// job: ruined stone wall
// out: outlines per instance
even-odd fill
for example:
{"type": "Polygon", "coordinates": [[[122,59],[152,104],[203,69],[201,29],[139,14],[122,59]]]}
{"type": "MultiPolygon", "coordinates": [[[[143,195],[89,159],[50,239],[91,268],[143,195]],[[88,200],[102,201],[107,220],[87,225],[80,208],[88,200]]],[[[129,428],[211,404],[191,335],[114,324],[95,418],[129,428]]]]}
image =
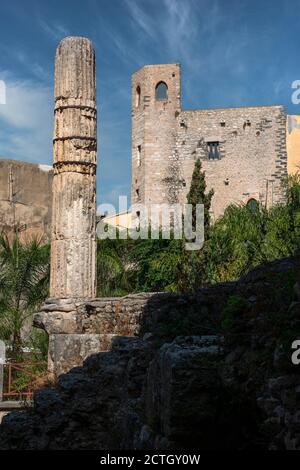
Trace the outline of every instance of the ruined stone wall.
{"type": "Polygon", "coordinates": [[[173,299],[174,295],[162,294],[137,294],[118,298],[103,298],[91,300],[81,299],[47,299],[40,312],[35,315],[34,320],[35,326],[43,329],[49,334],[49,356],[48,365],[49,371],[57,375],[66,372],[74,366],[81,365],[84,359],[94,352],[110,350],[112,341],[115,336],[134,336],[140,334],[142,318],[151,318],[158,309],[162,298],[166,299],[173,299]]]}
{"type": "Polygon", "coordinates": [[[299,398],[300,376],[297,367],[291,363],[291,342],[299,329],[300,315],[299,289],[291,290],[291,281],[296,280],[299,269],[299,258],[288,258],[261,265],[237,282],[209,286],[191,295],[169,294],[142,294],[116,299],[99,299],[88,301],[49,301],[43,315],[45,322],[52,314],[59,327],[59,316],[64,314],[66,323],[61,323],[62,331],[74,327],[73,334],[53,334],[49,345],[59,366],[66,366],[66,361],[80,366],[84,357],[90,355],[81,367],[76,367],[58,378],[55,386],[34,393],[34,407],[21,413],[11,413],[0,426],[0,449],[62,450],[143,449],[177,450],[197,448],[215,450],[267,450],[300,449],[300,431],[299,398]],[[130,336],[130,329],[123,330],[125,318],[133,334],[140,325],[139,337],[130,336]]]}
{"type": "Polygon", "coordinates": [[[210,317],[214,318],[214,313],[226,300],[226,296],[234,284],[228,283],[222,288],[223,296],[219,295],[218,302],[214,307],[214,299],[217,292],[213,286],[206,290],[202,290],[201,295],[189,296],[172,293],[144,293],[128,295],[124,297],[104,298],[98,298],[93,300],[81,299],[47,299],[39,312],[34,315],[34,326],[43,329],[49,334],[49,354],[48,365],[49,371],[58,376],[76,366],[81,365],[84,360],[93,353],[110,350],[112,344],[118,336],[124,337],[143,336],[148,333],[157,336],[156,330],[163,319],[166,325],[173,322],[171,329],[167,328],[167,333],[170,334],[176,320],[176,314],[182,315],[182,311],[199,311],[199,305],[207,302],[211,304],[210,317]]]}
{"type": "Polygon", "coordinates": [[[44,165],[40,165],[18,161],[5,159],[0,159],[0,230],[10,235],[14,230],[14,226],[18,226],[21,239],[26,239],[37,236],[42,237],[43,241],[49,241],[50,237],[51,223],[52,181],[53,177],[52,167],[44,165]]]}
{"type": "Polygon", "coordinates": [[[213,188],[215,192],[212,204],[212,212],[215,217],[219,217],[229,203],[246,203],[251,197],[268,207],[283,200],[284,196],[281,185],[282,179],[287,176],[286,125],[286,113],[282,106],[252,107],[186,111],[181,109],[180,101],[181,97],[180,66],[175,64],[145,66],[132,76],[132,203],[167,203],[186,202],[186,196],[189,189],[195,160],[200,157],[206,174],[208,188],[213,188]],[[155,88],[160,81],[164,81],[168,87],[168,100],[158,102],[155,97],[155,88]],[[208,142],[218,142],[220,158],[215,161],[209,160],[208,142]],[[140,167],[138,164],[137,148],[140,144],[142,150],[140,167]],[[137,88],[140,92],[140,102],[137,106],[137,88]]]}
{"type": "MultiPolygon", "coordinates": [[[[228,294],[237,283],[227,283],[223,285],[211,286],[194,295],[186,295],[178,293],[146,293],[132,294],[122,297],[87,299],[47,299],[38,313],[34,317],[34,326],[43,329],[49,334],[49,352],[48,369],[57,376],[80,364],[90,355],[97,352],[108,351],[117,337],[152,336],[159,340],[161,333],[171,336],[175,326],[180,328],[183,313],[195,314],[195,320],[204,305],[204,317],[207,313],[206,305],[210,304],[209,318],[212,322],[222,304],[225,305],[228,294]],[[218,302],[214,301],[218,293],[218,302]]],[[[203,322],[204,332],[208,330],[203,322]]]]}

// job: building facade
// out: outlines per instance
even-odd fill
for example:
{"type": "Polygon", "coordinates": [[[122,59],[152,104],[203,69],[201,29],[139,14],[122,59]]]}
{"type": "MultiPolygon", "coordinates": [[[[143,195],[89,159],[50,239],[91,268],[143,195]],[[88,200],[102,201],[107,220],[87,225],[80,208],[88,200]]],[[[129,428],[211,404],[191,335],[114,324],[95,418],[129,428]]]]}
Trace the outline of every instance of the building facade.
{"type": "Polygon", "coordinates": [[[46,242],[50,240],[51,224],[52,178],[53,180],[53,172],[52,167],[45,165],[41,165],[0,158],[0,232],[9,236],[17,232],[20,238],[25,241],[34,238],[46,242]]]}
{"type": "Polygon", "coordinates": [[[189,190],[195,162],[199,158],[206,175],[207,189],[214,189],[211,211],[214,219],[221,215],[230,203],[245,204],[254,200],[268,207],[284,201],[283,179],[288,175],[287,152],[287,117],[284,106],[243,107],[238,108],[183,110],[181,106],[181,73],[179,64],[146,65],[132,75],[132,204],[140,204],[184,203],[189,190]]]}

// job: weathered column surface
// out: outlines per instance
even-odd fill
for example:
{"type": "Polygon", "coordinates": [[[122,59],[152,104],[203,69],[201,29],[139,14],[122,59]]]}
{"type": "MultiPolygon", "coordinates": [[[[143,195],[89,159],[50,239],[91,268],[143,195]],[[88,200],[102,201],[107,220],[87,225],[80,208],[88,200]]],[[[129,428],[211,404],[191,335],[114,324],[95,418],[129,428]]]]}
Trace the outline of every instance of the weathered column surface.
{"type": "Polygon", "coordinates": [[[55,71],[55,101],[53,155],[54,165],[52,223],[50,298],[86,298],[94,297],[96,293],[96,166],[97,139],[95,68],[95,54],[92,44],[88,39],[79,37],[66,37],[59,45],[56,52],[55,71]]]}

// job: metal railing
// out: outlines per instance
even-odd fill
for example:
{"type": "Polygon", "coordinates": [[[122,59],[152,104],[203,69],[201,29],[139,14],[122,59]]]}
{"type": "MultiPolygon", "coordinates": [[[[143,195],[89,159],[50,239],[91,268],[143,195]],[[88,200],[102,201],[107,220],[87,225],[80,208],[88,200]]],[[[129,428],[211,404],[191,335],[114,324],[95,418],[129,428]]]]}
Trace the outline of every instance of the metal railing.
{"type": "Polygon", "coordinates": [[[34,390],[38,388],[46,373],[46,368],[47,364],[44,362],[16,363],[8,362],[2,365],[3,369],[3,380],[2,393],[0,392],[0,397],[2,396],[3,401],[9,400],[30,401],[32,398],[34,390]]]}

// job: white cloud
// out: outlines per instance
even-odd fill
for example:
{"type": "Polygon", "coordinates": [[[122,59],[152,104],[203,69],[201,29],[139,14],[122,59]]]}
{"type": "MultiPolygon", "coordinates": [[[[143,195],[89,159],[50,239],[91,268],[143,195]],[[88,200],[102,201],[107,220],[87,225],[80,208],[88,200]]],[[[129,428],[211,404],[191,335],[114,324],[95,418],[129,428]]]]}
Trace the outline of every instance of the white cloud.
{"type": "Polygon", "coordinates": [[[20,47],[15,48],[10,46],[5,46],[0,44],[0,49],[1,55],[3,54],[11,62],[16,62],[17,64],[22,66],[27,75],[31,76],[39,81],[48,82],[51,78],[49,71],[45,69],[45,67],[35,60],[26,52],[20,47]]]}
{"type": "Polygon", "coordinates": [[[58,41],[69,35],[69,31],[66,26],[57,21],[53,22],[48,22],[41,18],[39,20],[39,24],[41,28],[52,40],[57,41],[58,41]]]}
{"type": "Polygon", "coordinates": [[[131,0],[126,0],[126,4],[129,10],[133,20],[135,28],[137,26],[148,36],[152,39],[157,39],[157,29],[155,24],[155,20],[148,15],[140,6],[137,1],[131,0]]]}
{"type": "Polygon", "coordinates": [[[44,121],[49,125],[49,119],[53,103],[52,92],[50,88],[41,85],[32,80],[18,80],[8,77],[7,74],[3,74],[6,85],[6,105],[0,106],[0,119],[4,121],[8,124],[17,128],[30,129],[35,129],[40,127],[44,121]]]}
{"type": "Polygon", "coordinates": [[[31,80],[19,80],[6,73],[0,74],[3,76],[6,84],[6,104],[0,106],[0,155],[15,158],[44,163],[51,163],[51,135],[53,123],[53,101],[51,89],[31,80]]]}
{"type": "Polygon", "coordinates": [[[33,134],[29,132],[23,133],[12,132],[5,135],[1,134],[0,137],[0,156],[34,163],[51,165],[52,161],[51,150],[52,146],[51,141],[51,130],[49,133],[47,129],[42,129],[33,134]]]}

